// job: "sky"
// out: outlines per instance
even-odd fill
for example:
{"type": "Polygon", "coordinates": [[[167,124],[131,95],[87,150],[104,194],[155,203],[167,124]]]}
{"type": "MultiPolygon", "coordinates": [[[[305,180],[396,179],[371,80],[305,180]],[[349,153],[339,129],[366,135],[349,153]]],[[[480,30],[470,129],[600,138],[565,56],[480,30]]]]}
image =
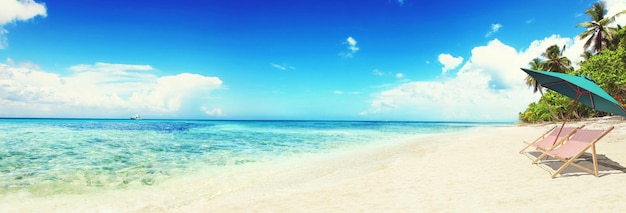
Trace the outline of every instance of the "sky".
{"type": "MultiPolygon", "coordinates": [[[[552,45],[566,46],[565,56],[579,63],[583,41],[577,36],[586,29],[575,25],[590,20],[584,12],[597,0],[537,0],[515,1],[487,0],[482,1],[454,0],[295,0],[240,1],[220,0],[137,1],[115,0],[102,1],[86,0],[51,1],[43,0],[0,0],[0,117],[111,118],[126,118],[139,113],[143,118],[220,119],[454,121],[498,122],[518,121],[518,115],[540,97],[524,84],[525,73],[519,70],[552,45]]],[[[610,16],[626,8],[626,0],[604,0],[610,16]]],[[[617,23],[626,26],[626,16],[619,16],[617,23]]]]}

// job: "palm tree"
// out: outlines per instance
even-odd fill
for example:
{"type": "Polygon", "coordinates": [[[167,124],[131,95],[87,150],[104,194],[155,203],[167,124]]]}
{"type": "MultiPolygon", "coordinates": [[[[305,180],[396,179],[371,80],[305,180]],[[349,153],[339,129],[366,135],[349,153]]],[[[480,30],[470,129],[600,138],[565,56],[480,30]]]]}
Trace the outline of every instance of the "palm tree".
{"type": "Polygon", "coordinates": [[[566,73],[572,71],[573,69],[571,65],[571,61],[566,57],[562,55],[565,50],[565,45],[561,50],[556,44],[547,48],[545,52],[540,55],[547,60],[542,63],[542,67],[547,71],[557,72],[562,73],[566,73]]]}
{"type": "MultiPolygon", "coordinates": [[[[546,107],[554,120],[558,120],[558,116],[553,111],[551,106],[547,103],[543,92],[542,87],[534,78],[529,75],[525,78],[526,83],[529,87],[533,87],[533,93],[540,92],[541,96],[540,100],[543,100],[547,107],[546,107]]],[[[543,70],[545,64],[541,62],[540,58],[535,58],[530,62],[529,63],[530,69],[537,70],[543,70]]]]}
{"type": "Polygon", "coordinates": [[[586,10],[585,12],[591,19],[591,21],[579,23],[577,26],[587,27],[587,30],[580,34],[580,39],[584,39],[589,37],[585,43],[584,46],[585,49],[592,48],[593,53],[597,54],[605,47],[607,46],[612,39],[614,32],[615,34],[616,29],[608,26],[615,21],[616,16],[626,13],[626,10],[620,12],[610,17],[605,17],[607,11],[603,2],[594,3],[591,8],[586,10]]]}
{"type": "Polygon", "coordinates": [[[617,25],[615,34],[613,36],[613,40],[610,42],[609,49],[614,50],[616,50],[620,48],[625,48],[626,46],[626,28],[622,27],[621,25],[617,25]]]}
{"type": "Polygon", "coordinates": [[[591,50],[587,50],[580,55],[583,59],[584,60],[579,63],[583,64],[581,63],[588,60],[593,56],[593,52],[589,51],[591,50]]]}
{"type": "MultiPolygon", "coordinates": [[[[525,82],[528,87],[533,87],[533,93],[536,93],[538,90],[543,96],[543,92],[541,90],[542,87],[541,86],[532,76],[528,75],[527,76],[525,79],[525,82]]],[[[539,58],[535,58],[530,62],[529,63],[530,69],[537,70],[543,70],[542,65],[542,64],[539,58]]]]}

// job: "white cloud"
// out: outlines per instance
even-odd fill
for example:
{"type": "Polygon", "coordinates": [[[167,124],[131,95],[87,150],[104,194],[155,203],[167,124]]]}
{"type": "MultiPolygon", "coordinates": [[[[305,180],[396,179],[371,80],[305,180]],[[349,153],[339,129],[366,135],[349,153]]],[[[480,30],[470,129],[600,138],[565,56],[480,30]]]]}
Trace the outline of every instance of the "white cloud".
{"type": "Polygon", "coordinates": [[[2,27],[9,23],[13,23],[19,21],[24,21],[28,20],[37,16],[41,16],[45,17],[47,14],[45,5],[42,3],[38,3],[32,0],[1,0],[0,3],[0,50],[7,46],[7,39],[6,35],[8,31],[2,27]]]}
{"type": "Polygon", "coordinates": [[[80,65],[76,65],[69,68],[71,71],[80,72],[93,72],[116,73],[122,73],[128,70],[143,71],[150,71],[154,69],[149,65],[138,65],[118,64],[114,64],[99,62],[95,63],[97,64],[91,65],[82,64],[80,65]]]}
{"type": "Polygon", "coordinates": [[[491,29],[485,36],[485,37],[489,37],[493,34],[499,31],[499,29],[503,26],[500,24],[493,24],[491,25],[491,29]]]}
{"type": "Polygon", "coordinates": [[[166,116],[174,114],[187,104],[191,104],[192,100],[206,98],[209,92],[222,86],[220,78],[203,76],[198,74],[184,73],[166,76],[157,76],[153,73],[153,68],[148,65],[136,65],[97,63],[93,65],[76,65],[69,69],[75,72],[68,76],[63,76],[42,70],[33,66],[16,66],[4,64],[0,64],[0,116],[22,116],[27,115],[40,116],[99,117],[122,116],[132,112],[142,112],[142,114],[157,114],[166,116]]]}
{"type": "Polygon", "coordinates": [[[286,64],[279,64],[271,63],[270,65],[273,67],[284,71],[289,70],[295,70],[296,68],[292,66],[290,66],[286,64]]]}
{"type": "Polygon", "coordinates": [[[564,56],[571,60],[573,66],[577,68],[578,67],[578,63],[582,61],[581,53],[583,53],[583,47],[585,40],[580,40],[579,37],[573,38],[561,37],[558,35],[553,35],[540,40],[536,40],[532,42],[526,50],[524,50],[524,59],[528,59],[528,63],[529,61],[536,57],[540,57],[541,53],[544,53],[549,46],[556,45],[560,48],[562,48],[565,46],[564,56]]]}
{"type": "Polygon", "coordinates": [[[448,54],[440,54],[438,57],[439,62],[445,66],[442,69],[442,73],[444,74],[449,70],[454,69],[463,62],[463,57],[459,56],[460,57],[453,57],[452,55],[448,54]]]}
{"type": "Polygon", "coordinates": [[[400,79],[405,77],[404,73],[399,72],[394,74],[393,72],[385,72],[381,70],[377,69],[375,69],[371,72],[375,75],[378,76],[393,76],[400,79]]]}
{"type": "Polygon", "coordinates": [[[201,109],[201,111],[205,113],[206,115],[213,116],[222,116],[224,115],[222,110],[221,108],[209,109],[208,107],[204,106],[202,106],[201,109]]]}
{"type": "Polygon", "coordinates": [[[361,93],[357,91],[348,92],[340,90],[336,90],[331,92],[336,95],[342,95],[346,94],[353,95],[357,95],[361,93]]]}
{"type": "Polygon", "coordinates": [[[346,58],[352,58],[356,52],[358,52],[360,48],[356,46],[357,44],[357,42],[353,37],[349,36],[344,43],[348,45],[347,48],[349,50],[340,53],[339,55],[346,58]]]}
{"type": "MultiPolygon", "coordinates": [[[[622,0],[603,0],[607,9],[607,17],[612,16],[616,14],[621,11],[626,10],[626,1],[622,0]]],[[[623,15],[618,16],[613,24],[613,28],[614,27],[618,24],[622,26],[626,25],[626,14],[621,14],[623,15]]]]}
{"type": "Polygon", "coordinates": [[[46,9],[44,3],[38,3],[32,0],[2,0],[0,3],[0,25],[2,25],[16,21],[25,21],[32,18],[36,16],[46,16],[46,9]]]}
{"type": "MultiPolygon", "coordinates": [[[[605,3],[605,7],[607,10],[605,17],[613,16],[619,12],[626,10],[626,1],[622,0],[601,0],[605,3]]],[[[618,25],[622,26],[626,25],[626,13],[616,17],[615,22],[608,26],[612,27],[616,27],[618,25]]],[[[582,49],[583,43],[585,41],[589,38],[587,37],[582,40],[577,35],[573,45],[574,49],[578,50],[578,48],[582,49]]],[[[574,60],[578,62],[582,60],[582,58],[580,55],[581,52],[578,52],[578,55],[571,54],[566,50],[565,56],[567,56],[570,60],[574,60]]],[[[583,13],[579,16],[585,16],[589,22],[589,16],[583,13]]],[[[575,67],[579,66],[575,63],[575,67]]],[[[591,8],[591,5],[588,6],[591,8]]]]}
{"type": "MultiPolygon", "coordinates": [[[[354,50],[352,49],[356,46],[356,42],[357,43],[355,39],[351,37],[349,37],[348,36],[347,41],[350,46],[349,49],[354,50]]],[[[358,48],[357,49],[358,51],[358,48]]]]}
{"type": "Polygon", "coordinates": [[[491,41],[486,45],[476,47],[471,50],[471,56],[453,77],[429,81],[416,81],[404,83],[391,88],[387,88],[372,95],[369,109],[360,114],[377,118],[414,119],[437,120],[474,121],[512,121],[518,119],[518,113],[526,109],[529,103],[538,100],[540,94],[534,94],[524,83],[525,73],[520,70],[521,67],[527,67],[529,62],[532,58],[537,57],[549,46],[555,44],[560,46],[567,44],[573,48],[566,50],[566,54],[582,53],[582,47],[571,39],[553,35],[554,36],[531,42],[527,48],[519,51],[495,39],[491,41]]]}

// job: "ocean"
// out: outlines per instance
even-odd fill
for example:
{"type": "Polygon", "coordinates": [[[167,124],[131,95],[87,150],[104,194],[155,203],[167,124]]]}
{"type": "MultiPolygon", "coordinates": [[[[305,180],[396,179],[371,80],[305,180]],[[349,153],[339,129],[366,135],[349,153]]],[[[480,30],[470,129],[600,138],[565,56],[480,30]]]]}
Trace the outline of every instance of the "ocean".
{"type": "Polygon", "coordinates": [[[18,194],[38,197],[65,194],[71,195],[114,190],[124,190],[151,187],[173,178],[210,171],[257,163],[287,160],[307,155],[354,149],[364,146],[398,142],[435,134],[458,132],[481,126],[502,124],[443,122],[394,122],[372,121],[224,121],[202,120],[126,120],[72,119],[0,119],[0,197],[18,194]]]}

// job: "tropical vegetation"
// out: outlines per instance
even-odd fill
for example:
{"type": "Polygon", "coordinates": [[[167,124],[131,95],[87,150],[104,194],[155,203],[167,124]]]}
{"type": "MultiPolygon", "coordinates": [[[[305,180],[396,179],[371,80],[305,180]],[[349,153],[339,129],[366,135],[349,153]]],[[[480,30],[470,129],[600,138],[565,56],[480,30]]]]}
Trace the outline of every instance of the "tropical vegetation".
{"type": "MultiPolygon", "coordinates": [[[[611,27],[617,16],[626,14],[626,10],[607,18],[605,5],[601,3],[595,3],[585,12],[591,20],[577,25],[587,29],[579,35],[580,39],[586,39],[584,46],[585,51],[580,55],[585,59],[579,64],[580,68],[574,69],[570,60],[562,54],[566,48],[555,45],[550,46],[538,57],[529,62],[530,69],[589,76],[603,89],[621,103],[626,103],[626,29],[621,26],[611,27]]],[[[604,116],[608,113],[596,111],[572,100],[560,94],[550,90],[544,90],[532,77],[527,76],[525,80],[527,85],[535,92],[541,92],[541,99],[536,103],[531,103],[525,111],[519,114],[519,119],[524,122],[531,122],[554,121],[565,119],[567,110],[574,104],[571,117],[578,118],[604,116]]]]}

